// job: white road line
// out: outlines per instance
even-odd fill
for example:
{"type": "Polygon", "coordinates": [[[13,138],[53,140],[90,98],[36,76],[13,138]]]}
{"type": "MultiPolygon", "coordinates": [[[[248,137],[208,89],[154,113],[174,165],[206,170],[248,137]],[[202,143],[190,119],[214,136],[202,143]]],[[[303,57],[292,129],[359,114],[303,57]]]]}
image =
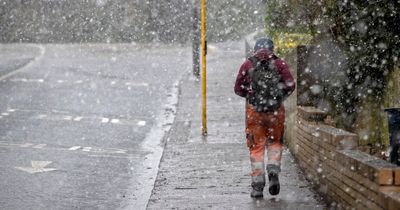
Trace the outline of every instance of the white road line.
{"type": "Polygon", "coordinates": [[[76,117],[72,120],[76,121],[80,121],[84,118],[81,116],[77,116],[79,117],[76,117]]]}
{"type": "Polygon", "coordinates": [[[14,82],[19,82],[34,83],[43,83],[44,81],[44,79],[34,79],[18,78],[12,78],[14,79],[10,79],[9,81],[14,82]]]}
{"type": "Polygon", "coordinates": [[[31,146],[34,144],[28,143],[23,143],[25,144],[21,144],[20,147],[26,148],[31,146]]]}
{"type": "Polygon", "coordinates": [[[26,112],[34,112],[39,110],[35,110],[23,109],[19,109],[19,111],[26,112]]]}
{"type": "Polygon", "coordinates": [[[4,142],[0,142],[0,146],[5,147],[19,147],[22,145],[17,143],[12,144],[14,143],[4,142]]]}
{"type": "Polygon", "coordinates": [[[84,82],[82,80],[78,80],[74,82],[76,83],[74,84],[80,84],[84,82]]]}
{"type": "Polygon", "coordinates": [[[72,120],[72,116],[65,116],[64,115],[63,120],[69,120],[67,121],[72,120]]]}
{"type": "Polygon", "coordinates": [[[118,119],[113,119],[112,118],[111,123],[115,124],[119,124],[120,122],[120,120],[118,119]]]}
{"type": "Polygon", "coordinates": [[[47,117],[47,115],[43,114],[41,114],[36,117],[39,119],[43,119],[47,117]]]}
{"type": "Polygon", "coordinates": [[[92,157],[107,158],[113,158],[128,159],[141,159],[136,156],[130,155],[127,156],[123,155],[125,156],[109,155],[101,155],[95,154],[91,154],[87,156],[92,157]]]}
{"type": "Polygon", "coordinates": [[[91,152],[89,151],[93,148],[89,147],[83,147],[82,151],[87,152],[91,152]]]}
{"type": "Polygon", "coordinates": [[[109,149],[110,151],[110,153],[120,154],[124,154],[128,152],[128,150],[120,149],[109,149]]]}
{"type": "Polygon", "coordinates": [[[72,151],[77,150],[81,148],[81,146],[74,146],[72,147],[67,150],[71,150],[72,151]]]}
{"type": "Polygon", "coordinates": [[[66,151],[76,151],[85,152],[89,154],[93,153],[104,154],[105,156],[110,155],[131,155],[127,153],[129,152],[129,151],[125,149],[111,148],[102,148],[77,146],[73,146],[69,148],[59,147],[53,147],[49,146],[49,148],[47,144],[39,144],[25,143],[15,144],[8,142],[1,142],[0,140],[0,147],[4,148],[13,147],[18,147],[28,149],[45,149],[49,150],[66,151]]]}
{"type": "Polygon", "coordinates": [[[89,116],[79,116],[65,115],[70,113],[63,111],[52,110],[52,114],[40,114],[41,110],[14,109],[11,108],[7,110],[9,112],[0,112],[0,119],[2,119],[18,111],[23,112],[39,112],[37,115],[32,117],[31,119],[47,120],[63,121],[63,120],[67,121],[82,122],[83,119],[99,119],[102,124],[111,123],[117,125],[129,125],[142,127],[148,124],[145,120],[135,120],[127,119],[109,118],[105,117],[89,116]]]}
{"type": "Polygon", "coordinates": [[[126,82],[125,84],[126,86],[139,87],[147,87],[150,85],[147,83],[136,83],[126,82]]]}
{"type": "Polygon", "coordinates": [[[110,119],[108,118],[102,118],[102,121],[100,122],[104,123],[108,123],[110,119]]]}
{"type": "Polygon", "coordinates": [[[121,149],[111,148],[93,148],[91,151],[91,152],[98,153],[115,154],[124,154],[128,152],[128,150],[121,149]]]}
{"type": "Polygon", "coordinates": [[[11,79],[8,81],[15,82],[25,82],[29,81],[25,78],[13,78],[15,79],[11,79]]]}
{"type": "Polygon", "coordinates": [[[46,50],[43,46],[37,45],[30,45],[33,46],[38,47],[40,51],[40,54],[27,64],[24,66],[18,69],[11,72],[0,77],[0,81],[8,78],[29,68],[30,67],[36,62],[40,60],[44,55],[46,51],[46,50]]]}
{"type": "Polygon", "coordinates": [[[145,126],[146,125],[146,121],[140,121],[136,124],[140,126],[145,126]]]}
{"type": "Polygon", "coordinates": [[[53,113],[57,113],[68,114],[68,112],[66,111],[62,111],[53,109],[51,110],[53,113]]]}
{"type": "Polygon", "coordinates": [[[46,146],[48,145],[45,144],[38,144],[38,145],[31,147],[37,149],[41,149],[45,147],[46,146]]]}

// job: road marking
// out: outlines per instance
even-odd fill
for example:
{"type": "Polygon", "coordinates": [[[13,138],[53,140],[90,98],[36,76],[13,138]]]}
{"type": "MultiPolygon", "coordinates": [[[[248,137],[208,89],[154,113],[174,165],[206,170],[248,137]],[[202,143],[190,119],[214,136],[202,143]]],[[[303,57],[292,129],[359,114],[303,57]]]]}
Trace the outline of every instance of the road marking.
{"type": "Polygon", "coordinates": [[[136,156],[130,155],[125,156],[111,155],[104,155],[92,154],[87,155],[90,157],[105,158],[113,158],[128,159],[140,159],[136,156]]]}
{"type": "Polygon", "coordinates": [[[15,113],[19,112],[23,112],[32,113],[33,116],[29,119],[49,120],[56,121],[64,121],[62,120],[69,121],[81,122],[85,119],[91,120],[91,119],[95,120],[99,120],[103,123],[111,123],[117,125],[137,126],[142,127],[148,124],[145,120],[134,119],[130,119],[130,117],[126,116],[121,119],[117,118],[111,118],[95,116],[74,116],[74,114],[66,111],[51,110],[51,112],[45,112],[44,110],[24,109],[9,108],[6,112],[0,112],[0,119],[4,119],[6,117],[10,116],[15,113]],[[47,114],[40,114],[40,112],[43,112],[47,114]]]}
{"type": "Polygon", "coordinates": [[[140,121],[136,124],[140,126],[145,126],[146,125],[146,121],[140,121]]]}
{"type": "Polygon", "coordinates": [[[0,146],[3,147],[18,147],[22,145],[17,143],[12,143],[1,141],[0,142],[0,146]]]}
{"type": "Polygon", "coordinates": [[[109,118],[102,118],[102,121],[100,122],[104,123],[108,123],[109,122],[109,118]]]}
{"type": "Polygon", "coordinates": [[[57,80],[57,83],[64,83],[66,81],[62,80],[57,80]]]}
{"type": "Polygon", "coordinates": [[[79,117],[76,117],[72,120],[76,121],[80,121],[84,118],[81,116],[77,116],[79,117]]]}
{"type": "Polygon", "coordinates": [[[52,168],[44,168],[47,166],[51,164],[53,162],[51,161],[33,161],[32,159],[31,163],[31,167],[14,167],[17,169],[27,172],[31,174],[44,172],[48,172],[57,170],[58,169],[52,168]]]}
{"type": "Polygon", "coordinates": [[[47,117],[47,115],[43,114],[41,114],[36,117],[39,119],[43,119],[47,117]]]}
{"type": "Polygon", "coordinates": [[[139,87],[147,87],[150,85],[147,83],[136,83],[126,82],[125,84],[126,86],[139,87]]]}
{"type": "Polygon", "coordinates": [[[112,118],[111,123],[115,124],[119,124],[120,122],[120,120],[118,119],[113,119],[112,118]]]}
{"type": "Polygon", "coordinates": [[[77,150],[81,148],[81,146],[74,146],[72,147],[67,150],[71,150],[72,151],[77,150]]]}
{"type": "Polygon", "coordinates": [[[114,85],[116,84],[116,81],[110,81],[112,82],[109,84],[114,85]]]}
{"type": "Polygon", "coordinates": [[[38,83],[43,83],[44,81],[44,79],[33,79],[19,78],[16,78],[8,80],[11,82],[23,82],[38,83]]]}
{"type": "Polygon", "coordinates": [[[91,148],[90,152],[97,153],[115,154],[124,154],[128,152],[128,150],[112,148],[91,148]]]}
{"type": "Polygon", "coordinates": [[[80,84],[84,82],[82,80],[78,80],[74,82],[76,83],[74,84],[80,84]]]}
{"type": "Polygon", "coordinates": [[[72,116],[65,116],[64,115],[63,120],[69,120],[67,121],[72,120],[72,116]]]}
{"type": "Polygon", "coordinates": [[[53,109],[51,110],[53,113],[57,113],[68,114],[68,113],[69,112],[65,111],[60,110],[62,111],[53,109]]]}
{"type": "Polygon", "coordinates": [[[34,83],[43,83],[44,81],[44,79],[35,79],[19,78],[12,78],[14,79],[10,79],[9,81],[14,82],[19,82],[34,83]]]}
{"type": "Polygon", "coordinates": [[[107,154],[111,155],[115,154],[122,155],[128,155],[129,151],[125,149],[113,148],[101,148],[91,147],[73,146],[69,148],[66,148],[61,146],[59,147],[49,146],[46,144],[35,144],[37,145],[30,143],[13,143],[0,141],[0,147],[6,147],[4,148],[14,147],[18,147],[26,149],[30,149],[29,147],[36,149],[50,150],[65,151],[79,151],[87,153],[92,153],[103,154],[107,155],[107,154]]]}
{"type": "Polygon", "coordinates": [[[31,147],[37,149],[41,149],[45,147],[46,146],[48,145],[45,144],[38,144],[38,145],[31,147]]]}
{"type": "Polygon", "coordinates": [[[8,81],[15,82],[27,82],[27,79],[25,78],[13,78],[15,79],[11,79],[8,81]]]}
{"type": "Polygon", "coordinates": [[[128,152],[128,150],[120,149],[108,149],[108,152],[111,153],[120,154],[124,154],[128,152]]]}
{"type": "Polygon", "coordinates": [[[93,148],[91,147],[83,147],[82,151],[87,152],[91,152],[89,151],[93,148]]]}
{"type": "Polygon", "coordinates": [[[38,47],[40,51],[40,54],[31,61],[24,66],[9,73],[2,76],[0,76],[0,81],[8,78],[14,75],[27,69],[32,66],[35,62],[39,61],[44,55],[46,51],[46,50],[43,46],[37,45],[30,45],[33,46],[38,47]]]}
{"type": "Polygon", "coordinates": [[[26,148],[31,146],[34,144],[28,143],[23,143],[25,144],[21,144],[20,147],[26,148]]]}

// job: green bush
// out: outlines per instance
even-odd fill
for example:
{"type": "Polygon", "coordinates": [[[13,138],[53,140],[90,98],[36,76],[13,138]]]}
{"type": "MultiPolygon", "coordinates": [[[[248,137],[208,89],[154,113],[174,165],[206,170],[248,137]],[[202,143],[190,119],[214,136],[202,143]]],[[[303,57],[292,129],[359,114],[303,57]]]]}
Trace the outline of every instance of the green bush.
{"type": "Polygon", "coordinates": [[[269,0],[266,5],[266,17],[267,33],[274,37],[285,32],[294,33],[309,33],[318,39],[329,34],[344,53],[346,58],[346,69],[335,69],[338,74],[344,74],[346,78],[339,86],[325,88],[327,91],[326,96],[334,108],[331,112],[337,120],[342,122],[346,129],[351,130],[361,103],[366,98],[372,98],[378,104],[383,102],[383,97],[388,78],[398,60],[400,52],[400,0],[365,1],[361,0],[289,0],[285,1],[269,0]]]}

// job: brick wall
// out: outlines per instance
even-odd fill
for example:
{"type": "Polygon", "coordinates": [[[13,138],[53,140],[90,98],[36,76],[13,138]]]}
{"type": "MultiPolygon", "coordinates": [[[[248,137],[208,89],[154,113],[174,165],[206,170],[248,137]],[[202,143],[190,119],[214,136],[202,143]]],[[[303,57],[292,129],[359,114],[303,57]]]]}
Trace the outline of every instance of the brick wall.
{"type": "Polygon", "coordinates": [[[297,112],[297,121],[294,129],[297,137],[288,139],[287,144],[298,161],[300,166],[305,172],[309,180],[315,185],[315,189],[325,196],[328,202],[333,206],[346,209],[400,209],[400,168],[388,162],[362,152],[357,149],[358,135],[327,125],[324,121],[326,117],[326,113],[313,107],[298,107],[297,112]]]}
{"type": "MultiPolygon", "coordinates": [[[[295,129],[291,129],[296,126],[297,112],[297,93],[298,89],[296,88],[294,93],[291,94],[288,99],[284,101],[285,109],[285,124],[284,141],[288,143],[290,143],[292,139],[294,139],[296,135],[295,129]]],[[[295,80],[295,81],[298,81],[297,76],[298,68],[298,64],[297,66],[298,60],[297,49],[285,57],[285,60],[289,66],[291,72],[295,80]]],[[[298,87],[298,82],[297,83],[297,85],[298,87]]]]}

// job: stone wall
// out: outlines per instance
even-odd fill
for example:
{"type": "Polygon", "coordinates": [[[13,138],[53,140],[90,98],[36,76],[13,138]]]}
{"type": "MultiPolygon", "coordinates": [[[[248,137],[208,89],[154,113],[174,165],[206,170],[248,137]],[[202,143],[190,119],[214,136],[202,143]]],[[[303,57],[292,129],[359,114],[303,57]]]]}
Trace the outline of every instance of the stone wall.
{"type": "Polygon", "coordinates": [[[326,197],[327,201],[337,207],[347,209],[353,208],[358,209],[400,209],[400,168],[388,162],[362,152],[357,150],[358,142],[358,135],[336,128],[325,123],[326,117],[326,113],[313,107],[303,107],[299,106],[297,112],[297,117],[296,126],[291,128],[296,132],[296,137],[288,140],[287,144],[290,149],[298,161],[300,166],[305,172],[308,178],[315,186],[316,190],[326,197]]]}

